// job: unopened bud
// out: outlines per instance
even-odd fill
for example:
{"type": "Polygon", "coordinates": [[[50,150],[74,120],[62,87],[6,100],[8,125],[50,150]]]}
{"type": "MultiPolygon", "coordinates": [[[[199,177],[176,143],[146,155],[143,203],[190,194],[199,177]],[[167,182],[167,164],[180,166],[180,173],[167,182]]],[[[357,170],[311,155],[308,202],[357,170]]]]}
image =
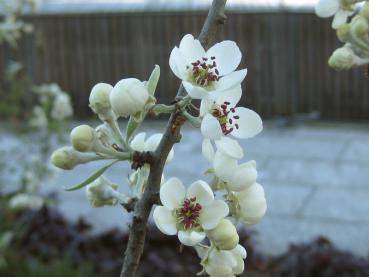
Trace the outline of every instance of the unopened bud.
{"type": "Polygon", "coordinates": [[[342,42],[347,42],[349,40],[350,36],[350,32],[351,28],[350,24],[343,24],[337,28],[337,35],[338,39],[342,42]]]}
{"type": "Polygon", "coordinates": [[[213,229],[207,232],[207,234],[209,238],[214,244],[218,249],[225,250],[230,250],[234,249],[237,245],[239,241],[239,237],[236,229],[234,225],[230,221],[226,219],[222,219],[218,225],[213,229]]]}
{"type": "Polygon", "coordinates": [[[114,197],[112,192],[117,190],[118,186],[103,176],[100,176],[99,178],[94,181],[86,187],[86,195],[88,199],[91,206],[94,207],[111,206],[116,204],[118,200],[114,197]]]}
{"type": "Polygon", "coordinates": [[[348,47],[342,47],[335,50],[332,55],[329,59],[328,64],[333,68],[339,70],[348,69],[354,66],[355,62],[355,55],[352,50],[348,47]]]}
{"type": "Polygon", "coordinates": [[[353,19],[351,23],[352,27],[351,30],[352,34],[358,37],[363,37],[368,35],[369,27],[369,26],[365,18],[359,15],[353,19]]]}
{"type": "Polygon", "coordinates": [[[113,116],[109,97],[111,92],[113,88],[110,84],[104,83],[98,83],[92,88],[89,99],[90,106],[94,113],[98,114],[99,118],[102,120],[107,120],[112,118],[113,116]]]}
{"type": "Polygon", "coordinates": [[[126,117],[133,115],[139,112],[144,110],[145,105],[149,98],[149,94],[147,89],[143,82],[137,79],[133,78],[128,78],[120,81],[116,84],[110,94],[110,101],[113,110],[117,116],[126,117]]]}
{"type": "Polygon", "coordinates": [[[96,155],[92,153],[82,153],[77,151],[71,147],[64,147],[60,148],[53,152],[51,159],[52,163],[57,167],[66,170],[70,170],[72,169],[79,164],[87,163],[87,162],[99,159],[100,158],[96,155]]]}
{"type": "Polygon", "coordinates": [[[75,127],[72,131],[70,136],[71,138],[71,143],[76,150],[82,152],[86,152],[91,150],[95,141],[96,137],[96,132],[94,129],[87,125],[82,125],[75,127]]]}

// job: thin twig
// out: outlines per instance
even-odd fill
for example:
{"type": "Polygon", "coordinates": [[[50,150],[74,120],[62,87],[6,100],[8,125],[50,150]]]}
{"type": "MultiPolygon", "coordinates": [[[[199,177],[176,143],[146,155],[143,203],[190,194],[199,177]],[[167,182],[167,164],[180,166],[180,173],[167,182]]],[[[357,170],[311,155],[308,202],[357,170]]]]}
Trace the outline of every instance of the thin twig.
{"type": "MultiPolygon", "coordinates": [[[[168,122],[166,130],[158,147],[152,155],[152,161],[150,164],[150,173],[148,179],[148,185],[141,198],[136,204],[134,210],[132,223],[130,227],[130,231],[128,243],[125,253],[124,261],[120,277],[131,277],[135,276],[143,250],[145,239],[148,219],[153,206],[157,201],[159,189],[165,162],[170,151],[175,143],[179,142],[181,136],[180,131],[181,127],[178,123],[178,118],[182,116],[179,112],[173,112],[168,122]]],[[[225,23],[226,18],[224,12],[225,5],[227,0],[213,0],[212,4],[200,34],[199,39],[204,48],[208,48],[215,38],[216,33],[219,26],[225,23]]],[[[185,92],[182,84],[178,91],[176,99],[185,92]]]]}

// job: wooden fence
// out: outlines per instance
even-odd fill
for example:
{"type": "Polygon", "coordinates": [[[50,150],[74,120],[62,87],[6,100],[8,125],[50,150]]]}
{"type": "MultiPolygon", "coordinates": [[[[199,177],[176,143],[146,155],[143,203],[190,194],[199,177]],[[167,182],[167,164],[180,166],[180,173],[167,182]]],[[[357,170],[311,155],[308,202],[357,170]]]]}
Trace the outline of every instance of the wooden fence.
{"type": "MultiPolygon", "coordinates": [[[[330,27],[330,20],[323,20],[312,14],[300,13],[250,13],[230,12],[226,26],[219,33],[218,40],[228,39],[235,40],[239,45],[243,53],[241,68],[248,67],[248,74],[244,83],[244,94],[242,104],[254,109],[265,117],[282,116],[319,111],[323,119],[356,120],[369,120],[369,79],[365,76],[363,68],[338,73],[327,66],[327,60],[333,50],[339,46],[335,33],[330,27]]],[[[41,15],[32,19],[38,32],[34,38],[25,40],[21,47],[21,54],[34,81],[38,83],[45,82],[57,82],[72,95],[77,115],[86,116],[92,114],[87,106],[89,91],[94,84],[101,81],[113,84],[122,78],[131,77],[147,79],[155,63],[160,65],[162,73],[157,95],[160,102],[169,102],[175,94],[180,81],[170,71],[168,60],[172,47],[179,44],[181,37],[187,33],[198,34],[206,13],[170,12],[156,12],[119,14],[110,13],[94,14],[41,15]]],[[[3,54],[0,58],[0,71],[10,54],[3,49],[3,54]]]]}

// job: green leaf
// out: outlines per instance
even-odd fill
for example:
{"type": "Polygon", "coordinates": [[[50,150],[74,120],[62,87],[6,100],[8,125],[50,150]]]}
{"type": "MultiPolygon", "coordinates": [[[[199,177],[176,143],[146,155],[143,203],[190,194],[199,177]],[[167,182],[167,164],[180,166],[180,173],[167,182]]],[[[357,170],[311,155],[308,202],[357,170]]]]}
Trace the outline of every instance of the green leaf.
{"type": "Polygon", "coordinates": [[[130,118],[127,125],[126,132],[126,140],[129,141],[130,137],[131,137],[136,129],[140,126],[140,122],[138,122],[132,117],[130,117],[130,118]]]}
{"type": "Polygon", "coordinates": [[[95,180],[99,177],[109,168],[114,164],[120,160],[116,160],[101,168],[97,171],[91,176],[87,179],[81,183],[77,185],[70,188],[66,188],[65,191],[72,191],[80,189],[86,186],[95,180]]]}
{"type": "Polygon", "coordinates": [[[150,76],[149,80],[148,80],[146,85],[149,93],[152,96],[154,96],[156,89],[160,76],[160,67],[157,65],[155,65],[155,67],[150,76]]]}

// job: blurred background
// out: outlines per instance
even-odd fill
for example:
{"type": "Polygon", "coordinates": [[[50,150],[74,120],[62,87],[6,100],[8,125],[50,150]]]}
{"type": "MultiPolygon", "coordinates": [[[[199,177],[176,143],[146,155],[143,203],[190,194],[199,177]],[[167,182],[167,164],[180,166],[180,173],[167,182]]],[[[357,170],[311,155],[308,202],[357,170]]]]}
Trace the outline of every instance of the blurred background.
{"type": "MultiPolygon", "coordinates": [[[[211,0],[66,0],[20,1],[0,0],[0,197],[0,276],[117,276],[122,260],[130,216],[118,207],[91,209],[83,191],[65,192],[63,188],[77,184],[95,172],[103,163],[97,162],[79,166],[74,171],[59,171],[50,165],[49,156],[57,147],[68,144],[68,130],[84,122],[96,127],[99,123],[88,106],[89,93],[94,84],[101,82],[114,84],[122,78],[133,77],[146,81],[156,63],[161,67],[161,77],[156,96],[161,104],[173,101],[180,82],[169,69],[169,53],[185,34],[199,35],[211,0]]],[[[218,32],[217,41],[227,39],[236,41],[244,55],[240,68],[248,68],[241,105],[257,111],[264,120],[264,131],[256,137],[242,142],[248,160],[256,160],[259,174],[258,181],[264,186],[268,203],[268,212],[261,224],[240,229],[243,245],[247,248],[246,276],[369,276],[369,102],[367,69],[361,68],[338,73],[327,66],[328,57],[340,44],[331,25],[331,19],[320,19],[314,13],[315,0],[228,0],[226,25],[218,32]]],[[[180,254],[176,238],[165,237],[152,227],[140,270],[140,276],[194,276],[200,271],[199,260],[190,248],[180,254]]],[[[201,154],[201,133],[186,124],[181,143],[175,146],[175,159],[165,170],[166,177],[179,177],[186,185],[202,177],[208,166],[201,154]]],[[[119,164],[110,169],[107,175],[125,192],[129,166],[119,164]]],[[[165,118],[151,119],[140,129],[150,134],[163,132],[166,124],[165,118]]],[[[121,121],[123,130],[127,122],[121,121]]]]}

